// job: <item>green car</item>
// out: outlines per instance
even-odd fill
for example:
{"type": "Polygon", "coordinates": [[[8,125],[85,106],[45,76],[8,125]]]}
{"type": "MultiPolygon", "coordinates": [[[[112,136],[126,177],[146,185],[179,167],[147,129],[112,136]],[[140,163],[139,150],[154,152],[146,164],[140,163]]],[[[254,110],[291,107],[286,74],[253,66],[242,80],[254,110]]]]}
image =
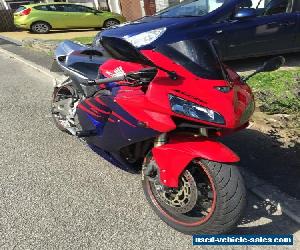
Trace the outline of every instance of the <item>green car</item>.
{"type": "Polygon", "coordinates": [[[16,27],[29,30],[35,33],[48,33],[52,29],[92,28],[107,28],[121,23],[126,21],[124,17],[115,13],[104,11],[99,11],[82,5],[62,3],[51,3],[49,4],[33,4],[21,6],[18,8],[14,14],[14,22],[16,27]]]}

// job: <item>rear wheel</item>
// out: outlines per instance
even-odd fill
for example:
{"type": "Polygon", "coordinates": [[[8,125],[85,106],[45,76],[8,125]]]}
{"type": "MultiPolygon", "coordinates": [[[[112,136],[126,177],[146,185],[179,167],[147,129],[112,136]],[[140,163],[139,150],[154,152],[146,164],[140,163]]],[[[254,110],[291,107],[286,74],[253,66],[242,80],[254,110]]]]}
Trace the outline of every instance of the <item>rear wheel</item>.
{"type": "MultiPolygon", "coordinates": [[[[191,164],[181,175],[178,188],[167,188],[161,184],[155,170],[149,175],[143,177],[142,183],[144,191],[147,199],[151,206],[161,219],[169,225],[177,230],[187,234],[217,234],[229,232],[235,227],[245,207],[246,201],[245,197],[246,193],[243,180],[238,170],[235,166],[213,162],[205,160],[200,160],[191,164]]],[[[154,163],[152,159],[148,159],[143,168],[143,173],[147,172],[147,166],[154,163]]],[[[152,165],[150,169],[154,169],[152,165]]]]}
{"type": "Polygon", "coordinates": [[[70,85],[66,85],[64,86],[55,88],[53,93],[51,105],[51,111],[52,117],[57,128],[64,132],[71,134],[70,129],[76,126],[75,116],[77,101],[78,103],[78,98],[76,92],[76,90],[70,85]]]}
{"type": "Polygon", "coordinates": [[[109,19],[105,21],[103,25],[104,28],[109,28],[116,25],[120,24],[120,20],[119,22],[117,19],[109,19]]]}
{"type": "Polygon", "coordinates": [[[42,34],[47,33],[50,31],[51,27],[48,23],[44,22],[37,22],[31,25],[31,31],[34,33],[38,33],[42,34]]]}

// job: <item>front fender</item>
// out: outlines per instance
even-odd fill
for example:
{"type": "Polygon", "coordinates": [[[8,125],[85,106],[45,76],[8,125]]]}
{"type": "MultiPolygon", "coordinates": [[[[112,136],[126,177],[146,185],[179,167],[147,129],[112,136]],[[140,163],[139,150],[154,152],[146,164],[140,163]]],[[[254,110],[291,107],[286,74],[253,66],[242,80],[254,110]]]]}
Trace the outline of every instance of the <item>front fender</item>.
{"type": "Polygon", "coordinates": [[[159,170],[160,180],[165,186],[172,187],[178,187],[178,183],[179,177],[182,172],[192,160],[196,158],[200,158],[218,162],[230,163],[237,162],[241,159],[230,149],[221,143],[211,139],[205,138],[201,138],[189,137],[185,135],[179,136],[177,135],[170,138],[168,143],[161,146],[155,147],[152,150],[152,154],[155,161],[158,166],[159,170]]]}

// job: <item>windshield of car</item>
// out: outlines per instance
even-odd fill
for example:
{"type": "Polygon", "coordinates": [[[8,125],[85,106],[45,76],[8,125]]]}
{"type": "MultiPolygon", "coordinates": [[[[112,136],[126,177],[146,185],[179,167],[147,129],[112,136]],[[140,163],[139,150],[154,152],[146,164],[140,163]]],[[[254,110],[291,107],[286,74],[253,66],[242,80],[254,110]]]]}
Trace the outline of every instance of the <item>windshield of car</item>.
{"type": "Polygon", "coordinates": [[[190,17],[203,16],[215,10],[223,5],[226,0],[185,0],[179,4],[165,9],[155,14],[155,16],[166,17],[190,17]]]}
{"type": "Polygon", "coordinates": [[[161,46],[155,49],[157,51],[163,54],[174,61],[176,63],[182,66],[195,75],[205,79],[222,80],[226,77],[224,73],[225,71],[217,53],[215,45],[210,41],[203,39],[196,39],[194,40],[187,40],[161,46]]]}

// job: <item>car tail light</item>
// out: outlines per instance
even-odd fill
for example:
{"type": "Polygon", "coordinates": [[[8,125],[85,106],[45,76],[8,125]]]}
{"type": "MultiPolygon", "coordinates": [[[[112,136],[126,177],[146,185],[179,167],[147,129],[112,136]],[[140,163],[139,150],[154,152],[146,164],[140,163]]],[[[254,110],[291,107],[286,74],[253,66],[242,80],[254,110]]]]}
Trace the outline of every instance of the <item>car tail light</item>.
{"type": "Polygon", "coordinates": [[[20,12],[20,16],[22,16],[29,15],[31,11],[31,8],[28,8],[20,12]]]}

